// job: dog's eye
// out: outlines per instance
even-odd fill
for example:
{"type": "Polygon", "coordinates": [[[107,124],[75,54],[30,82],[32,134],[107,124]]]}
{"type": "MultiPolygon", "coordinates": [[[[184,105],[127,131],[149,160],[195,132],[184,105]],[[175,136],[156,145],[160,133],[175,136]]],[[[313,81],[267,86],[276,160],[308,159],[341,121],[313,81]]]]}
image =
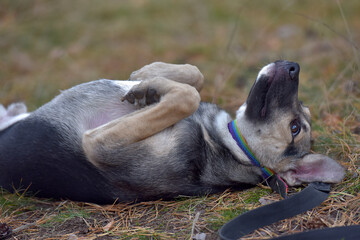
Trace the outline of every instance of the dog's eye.
{"type": "Polygon", "coordinates": [[[301,129],[301,127],[298,121],[299,120],[293,120],[290,124],[290,128],[291,132],[294,137],[296,136],[300,133],[301,129]]]}

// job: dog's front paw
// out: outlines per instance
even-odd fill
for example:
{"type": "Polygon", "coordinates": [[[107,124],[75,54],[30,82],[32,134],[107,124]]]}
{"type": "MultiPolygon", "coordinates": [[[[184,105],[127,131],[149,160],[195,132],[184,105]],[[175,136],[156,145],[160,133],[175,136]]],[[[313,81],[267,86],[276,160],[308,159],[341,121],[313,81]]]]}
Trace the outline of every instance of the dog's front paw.
{"type": "Polygon", "coordinates": [[[124,101],[128,101],[129,103],[138,105],[142,107],[156,103],[160,101],[160,96],[155,88],[153,88],[147,84],[139,84],[131,88],[127,94],[123,96],[121,100],[124,101]]]}

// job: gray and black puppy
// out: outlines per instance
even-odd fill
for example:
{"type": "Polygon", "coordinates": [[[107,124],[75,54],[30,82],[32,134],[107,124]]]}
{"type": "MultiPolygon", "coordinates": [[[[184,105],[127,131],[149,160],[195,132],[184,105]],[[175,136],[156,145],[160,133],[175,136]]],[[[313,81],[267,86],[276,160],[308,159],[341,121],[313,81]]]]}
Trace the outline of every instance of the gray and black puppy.
{"type": "Polygon", "coordinates": [[[298,102],[299,64],[291,62],[277,61],[264,67],[259,73],[246,101],[237,111],[235,120],[226,112],[213,104],[201,102],[199,93],[203,84],[203,76],[195,66],[158,63],[150,64],[133,73],[128,81],[99,80],[81,84],[63,92],[48,103],[31,113],[27,113],[24,104],[12,104],[6,109],[0,105],[0,186],[10,191],[26,190],[40,197],[58,198],[99,203],[111,203],[115,201],[137,201],[172,198],[181,195],[198,195],[222,191],[227,188],[244,189],[263,181],[275,172],[291,186],[307,182],[319,181],[333,183],[340,182],[344,176],[344,170],[335,160],[323,155],[310,153],[311,129],[309,109],[298,102]]]}

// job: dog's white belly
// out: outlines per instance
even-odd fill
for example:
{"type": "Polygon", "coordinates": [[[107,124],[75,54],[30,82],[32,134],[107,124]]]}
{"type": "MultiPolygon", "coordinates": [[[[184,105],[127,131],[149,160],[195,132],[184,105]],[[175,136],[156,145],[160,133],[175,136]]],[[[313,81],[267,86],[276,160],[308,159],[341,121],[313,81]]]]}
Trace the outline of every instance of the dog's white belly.
{"type": "Polygon", "coordinates": [[[122,103],[124,104],[119,104],[117,107],[105,109],[98,109],[98,111],[94,111],[90,116],[88,116],[84,122],[85,128],[85,130],[93,129],[109,122],[131,113],[139,109],[132,105],[127,103],[122,103]]]}
{"type": "Polygon", "coordinates": [[[112,99],[108,99],[103,101],[98,106],[87,110],[91,112],[86,114],[84,124],[85,130],[93,129],[109,122],[118,118],[120,118],[137,110],[139,110],[139,106],[132,104],[126,101],[120,101],[121,97],[125,95],[133,86],[140,83],[140,81],[133,81],[123,80],[125,81],[117,80],[111,81],[118,86],[120,86],[121,90],[116,98],[112,99]]]}

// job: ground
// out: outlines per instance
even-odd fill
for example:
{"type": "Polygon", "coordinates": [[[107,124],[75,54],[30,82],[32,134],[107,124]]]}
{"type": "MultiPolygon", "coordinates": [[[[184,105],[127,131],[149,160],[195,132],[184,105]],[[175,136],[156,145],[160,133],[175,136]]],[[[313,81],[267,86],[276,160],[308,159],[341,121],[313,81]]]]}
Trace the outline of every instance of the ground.
{"type": "MultiPolygon", "coordinates": [[[[338,160],[347,170],[346,177],[342,183],[333,186],[331,196],[321,206],[298,216],[258,230],[243,239],[264,239],[280,235],[316,228],[360,224],[360,176],[360,59],[359,48],[360,32],[360,1],[320,0],[314,4],[312,0],[296,1],[229,1],[204,0],[196,1],[137,0],[121,1],[104,0],[54,1],[37,0],[21,1],[4,0],[0,2],[0,103],[7,105],[15,101],[24,101],[31,112],[59,93],[59,89],[65,89],[79,83],[102,78],[115,79],[127,79],[132,71],[154,61],[161,61],[173,63],[188,63],[198,66],[206,78],[205,87],[201,94],[202,100],[216,103],[233,113],[245,99],[258,71],[266,64],[280,58],[298,62],[301,66],[299,98],[311,109],[314,144],[313,151],[328,155],[338,160]]],[[[104,206],[66,201],[56,201],[0,192],[0,239],[6,235],[13,239],[200,239],[200,233],[206,233],[206,239],[216,239],[218,229],[226,222],[241,213],[261,206],[259,198],[275,202],[281,198],[264,187],[260,186],[243,192],[229,192],[199,197],[181,197],[172,201],[160,201],[131,204],[117,204],[104,206]]],[[[293,193],[300,191],[301,187],[289,189],[293,193]]]]}

